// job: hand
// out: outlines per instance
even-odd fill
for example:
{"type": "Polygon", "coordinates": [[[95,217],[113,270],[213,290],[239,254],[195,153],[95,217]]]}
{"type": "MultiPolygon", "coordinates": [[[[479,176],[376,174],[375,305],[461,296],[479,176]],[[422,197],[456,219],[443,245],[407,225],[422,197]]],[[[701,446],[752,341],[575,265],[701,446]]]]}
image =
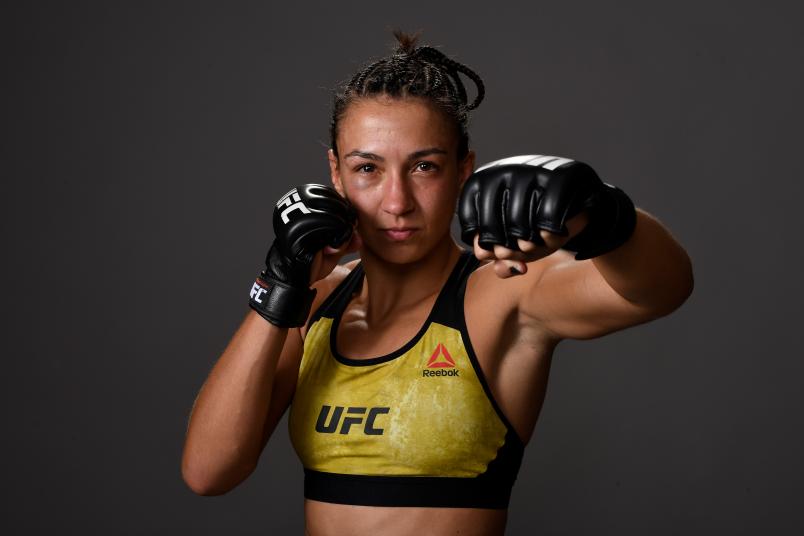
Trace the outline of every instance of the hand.
{"type": "MultiPolygon", "coordinates": [[[[275,239],[266,256],[266,267],[251,288],[249,305],[268,321],[282,327],[300,327],[306,320],[316,292],[309,286],[322,276],[325,267],[322,261],[314,266],[316,258],[326,259],[329,266],[332,256],[354,246],[351,240],[357,215],[350,204],[331,187],[314,184],[306,184],[290,191],[281,198],[274,208],[273,220],[275,239]]],[[[335,268],[333,263],[328,270],[335,268]]]]}
{"type": "Polygon", "coordinates": [[[362,240],[355,226],[350,239],[339,247],[335,248],[327,246],[315,255],[311,268],[311,285],[316,282],[327,277],[334,269],[338,264],[341,258],[346,255],[358,251],[362,246],[362,240]]]}
{"type": "Polygon", "coordinates": [[[475,254],[481,260],[494,259],[497,276],[507,277],[528,271],[526,264],[551,254],[560,248],[576,252],[576,260],[591,258],[616,248],[631,235],[636,221],[635,209],[629,198],[619,189],[602,182],[591,167],[581,162],[553,156],[525,155],[498,160],[481,167],[466,181],[461,194],[458,213],[461,224],[463,241],[474,248],[475,254]]]}
{"type": "Polygon", "coordinates": [[[518,250],[510,249],[498,244],[494,245],[492,250],[483,249],[479,244],[479,234],[474,235],[473,247],[475,256],[482,261],[489,260],[494,261],[494,269],[497,276],[504,279],[527,273],[527,263],[535,261],[548,256],[560,249],[573,237],[583,230],[588,222],[588,215],[584,211],[565,222],[570,236],[565,236],[545,230],[540,230],[540,236],[542,243],[537,243],[520,239],[516,240],[518,250]]]}

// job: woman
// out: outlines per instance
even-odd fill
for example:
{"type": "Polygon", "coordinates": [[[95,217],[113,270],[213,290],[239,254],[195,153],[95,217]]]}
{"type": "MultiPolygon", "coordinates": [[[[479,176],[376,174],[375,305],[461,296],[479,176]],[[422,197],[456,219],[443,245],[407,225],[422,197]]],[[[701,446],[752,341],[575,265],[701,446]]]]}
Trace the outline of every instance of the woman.
{"type": "Polygon", "coordinates": [[[654,218],[634,207],[622,191],[600,181],[589,166],[567,159],[534,155],[498,161],[474,173],[475,155],[468,147],[467,113],[483,99],[483,85],[476,73],[429,47],[415,47],[415,38],[397,32],[399,50],[357,73],[335,100],[329,161],[333,188],[305,184],[281,198],[273,214],[276,239],[266,259],[266,269],[252,288],[249,312],[201,389],[190,418],[182,466],[185,482],[200,495],[224,494],[251,474],[267,441],[288,406],[291,438],[305,468],[305,514],[307,534],[503,534],[510,492],[544,397],[552,352],[561,339],[590,339],[666,315],[683,303],[692,290],[692,270],[686,253],[654,218]],[[450,237],[450,222],[458,203],[464,240],[474,246],[465,252],[450,237]],[[469,105],[458,72],[473,78],[479,96],[469,105]],[[340,257],[357,250],[360,259],[338,267],[340,257]]]}

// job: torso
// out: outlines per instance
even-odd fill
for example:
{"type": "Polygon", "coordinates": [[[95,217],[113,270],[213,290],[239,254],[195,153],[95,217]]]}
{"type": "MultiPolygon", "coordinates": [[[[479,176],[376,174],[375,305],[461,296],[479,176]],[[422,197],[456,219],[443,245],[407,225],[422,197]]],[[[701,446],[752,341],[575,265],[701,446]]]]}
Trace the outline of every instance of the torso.
{"type": "Polygon", "coordinates": [[[405,536],[416,535],[439,536],[455,535],[468,536],[496,536],[504,534],[507,517],[507,510],[438,508],[419,508],[377,507],[345,505],[305,500],[305,536],[405,536]]]}
{"type": "MultiPolygon", "coordinates": [[[[478,267],[468,278],[464,303],[464,311],[468,333],[483,374],[497,403],[522,441],[526,443],[531,436],[544,398],[552,354],[557,342],[538,326],[515,318],[517,298],[523,291],[523,278],[498,279],[491,264],[478,267]]],[[[345,505],[305,500],[307,534],[314,536],[337,534],[445,534],[504,534],[507,510],[461,508],[377,507],[345,505]]],[[[401,314],[395,314],[393,324],[367,327],[362,306],[356,299],[350,302],[343,313],[336,332],[337,350],[344,356],[354,358],[386,355],[399,348],[416,335],[433,307],[437,293],[401,314]]]]}
{"type": "MultiPolygon", "coordinates": [[[[522,325],[511,317],[514,311],[516,297],[522,292],[521,283],[516,278],[504,280],[498,279],[490,263],[476,269],[468,279],[464,304],[464,311],[470,338],[481,367],[496,400],[524,443],[527,443],[532,433],[544,398],[552,354],[557,342],[537,325],[522,325]]],[[[364,313],[353,301],[344,312],[337,331],[338,351],[347,357],[376,356],[391,353],[411,339],[419,330],[437,298],[435,294],[403,315],[395,314],[393,322],[386,326],[372,326],[368,332],[363,321],[364,313]]]]}

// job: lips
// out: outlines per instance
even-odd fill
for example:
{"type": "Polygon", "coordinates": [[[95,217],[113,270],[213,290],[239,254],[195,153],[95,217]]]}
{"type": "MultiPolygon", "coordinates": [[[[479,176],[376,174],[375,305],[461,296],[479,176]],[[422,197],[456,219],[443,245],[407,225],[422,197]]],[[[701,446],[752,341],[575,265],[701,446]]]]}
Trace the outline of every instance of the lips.
{"type": "Polygon", "coordinates": [[[383,230],[386,236],[393,241],[403,241],[408,239],[416,232],[416,228],[402,227],[397,228],[389,228],[383,230]]]}

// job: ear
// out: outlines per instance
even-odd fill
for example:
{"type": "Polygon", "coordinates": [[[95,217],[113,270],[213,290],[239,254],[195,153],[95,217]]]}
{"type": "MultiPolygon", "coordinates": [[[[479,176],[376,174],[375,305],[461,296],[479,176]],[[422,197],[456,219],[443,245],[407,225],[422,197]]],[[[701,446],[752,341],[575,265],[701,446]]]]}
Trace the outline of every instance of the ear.
{"type": "Polygon", "coordinates": [[[470,149],[467,154],[463,161],[459,163],[459,169],[460,187],[462,188],[464,184],[469,177],[473,172],[475,168],[475,152],[470,149]]]}
{"type": "Polygon", "coordinates": [[[331,181],[334,187],[338,192],[341,196],[345,197],[343,186],[341,181],[338,163],[338,159],[335,155],[333,150],[329,149],[327,153],[329,164],[331,181]]]}

